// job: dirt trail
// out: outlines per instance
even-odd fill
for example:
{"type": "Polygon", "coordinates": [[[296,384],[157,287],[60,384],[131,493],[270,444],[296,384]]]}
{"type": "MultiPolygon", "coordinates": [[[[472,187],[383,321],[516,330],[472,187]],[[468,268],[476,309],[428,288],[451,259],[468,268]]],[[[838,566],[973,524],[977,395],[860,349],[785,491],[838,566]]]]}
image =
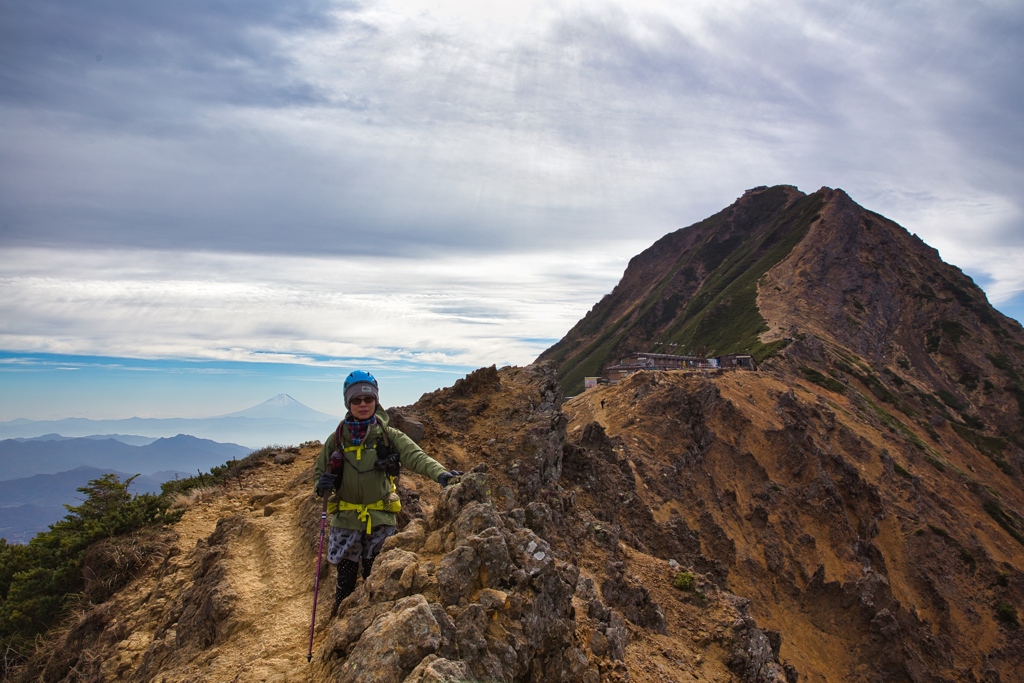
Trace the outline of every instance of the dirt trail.
{"type": "MultiPolygon", "coordinates": [[[[207,673],[208,680],[243,681],[310,681],[306,658],[313,592],[314,566],[310,564],[298,517],[304,501],[310,494],[310,486],[298,484],[294,480],[312,465],[316,453],[304,451],[291,465],[260,468],[253,477],[255,481],[244,482],[248,491],[228,500],[246,510],[254,490],[269,493],[284,492],[286,496],[268,505],[275,511],[268,517],[262,505],[250,512],[239,543],[232,543],[226,561],[228,583],[237,594],[235,608],[240,627],[219,649],[207,673]]],[[[331,602],[322,600],[318,608],[319,629],[316,636],[321,636],[331,602]]],[[[322,579],[321,598],[332,592],[329,574],[322,579]]],[[[212,531],[222,511],[202,520],[212,531]]]]}
{"type": "MultiPolygon", "coordinates": [[[[242,515],[241,531],[233,538],[220,562],[231,599],[233,628],[229,637],[186,664],[162,669],[156,679],[165,683],[201,680],[214,682],[291,683],[311,680],[306,657],[312,604],[315,558],[310,563],[309,540],[299,518],[311,493],[306,481],[317,451],[306,448],[291,464],[264,466],[244,474],[240,486],[233,483],[224,489],[206,494],[204,499],[190,506],[176,527],[179,554],[168,561],[177,582],[190,580],[202,552],[196,553],[198,542],[211,536],[221,519],[242,515]],[[265,505],[251,502],[255,495],[283,493],[283,496],[265,505]]],[[[141,650],[152,642],[158,623],[141,618],[131,637],[122,642],[118,675],[122,676],[139,666],[141,650]]],[[[323,637],[329,617],[332,574],[328,572],[321,582],[316,641],[323,637]]],[[[157,606],[151,596],[162,593],[160,582],[145,581],[133,586],[137,613],[157,606]]]]}

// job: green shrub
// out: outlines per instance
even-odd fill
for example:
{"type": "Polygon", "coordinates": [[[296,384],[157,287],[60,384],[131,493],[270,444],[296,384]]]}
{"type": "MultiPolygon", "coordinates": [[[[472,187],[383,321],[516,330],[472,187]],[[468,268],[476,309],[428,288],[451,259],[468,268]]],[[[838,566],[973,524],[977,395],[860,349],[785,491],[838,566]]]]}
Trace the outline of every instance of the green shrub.
{"type": "Polygon", "coordinates": [[[957,411],[962,411],[965,407],[962,402],[951,393],[944,389],[940,389],[934,393],[945,405],[957,411]]]}
{"type": "MultiPolygon", "coordinates": [[[[930,450],[918,436],[899,420],[888,413],[872,401],[866,397],[864,398],[871,409],[879,418],[888,430],[893,433],[902,433],[909,442],[918,449],[927,453],[930,450]]],[[[926,459],[930,456],[926,455],[926,459]]]]}
{"type": "Polygon", "coordinates": [[[1018,383],[1019,384],[1012,384],[1005,387],[1005,390],[1014,396],[1018,405],[1018,413],[1024,418],[1024,386],[1018,383]]]}
{"type": "MultiPolygon", "coordinates": [[[[858,367],[864,370],[860,372],[855,368],[846,367],[846,371],[865,385],[874,396],[883,402],[893,404],[900,408],[900,403],[897,397],[882,383],[878,377],[873,374],[870,368],[858,362],[858,367]]],[[[903,382],[900,378],[900,386],[903,382]]],[[[887,371],[891,374],[894,375],[891,371],[887,371]]]]}
{"type": "Polygon", "coordinates": [[[855,374],[854,369],[847,363],[841,360],[834,361],[834,367],[848,374],[855,374]]]}
{"type": "Polygon", "coordinates": [[[87,498],[78,506],[64,505],[69,514],[36,536],[26,545],[13,545],[0,538],[0,643],[8,654],[3,666],[18,662],[31,650],[35,638],[66,617],[75,595],[83,591],[82,561],[85,551],[94,543],[153,525],[173,523],[181,517],[182,512],[170,512],[167,498],[150,494],[133,495],[127,490],[134,476],[122,482],[116,475],[106,474],[78,489],[87,498]]]}
{"type": "Polygon", "coordinates": [[[1000,621],[1008,624],[1017,625],[1018,623],[1018,615],[1015,606],[1005,600],[1001,600],[996,603],[995,608],[996,617],[1000,621]]]}
{"type": "Polygon", "coordinates": [[[812,368],[803,366],[798,369],[809,381],[835,393],[844,394],[846,389],[845,385],[838,381],[812,368]]]}
{"type": "Polygon", "coordinates": [[[1022,384],[1020,375],[1008,357],[1002,353],[997,354],[986,354],[986,356],[994,366],[1003,372],[1009,380],[1009,383],[1005,386],[1005,390],[1014,396],[1018,404],[1018,411],[1020,415],[1024,416],[1024,386],[1022,384]]]}
{"type": "Polygon", "coordinates": [[[968,427],[952,421],[951,426],[956,433],[967,442],[994,462],[1001,471],[1011,476],[1016,476],[1016,469],[1003,457],[1007,442],[1004,438],[987,436],[974,431],[968,427]]]}
{"type": "Polygon", "coordinates": [[[980,430],[984,429],[985,425],[984,421],[977,417],[966,413],[965,411],[960,414],[964,422],[970,427],[974,429],[980,430]]]}
{"type": "Polygon", "coordinates": [[[888,368],[884,368],[883,372],[895,385],[899,387],[903,387],[906,382],[896,373],[888,368]]]}
{"type": "Polygon", "coordinates": [[[695,583],[696,577],[691,571],[678,572],[673,581],[673,586],[677,589],[684,591],[693,591],[695,587],[695,583]]]}
{"type": "Polygon", "coordinates": [[[1003,353],[997,354],[986,354],[986,358],[997,368],[1001,370],[1011,379],[1015,380],[1019,378],[1019,376],[1010,359],[1003,353]]]}
{"type": "Polygon", "coordinates": [[[963,325],[956,321],[948,320],[943,320],[940,322],[942,335],[946,336],[955,346],[959,344],[962,338],[970,338],[971,336],[963,325]]]}
{"type": "Polygon", "coordinates": [[[972,391],[976,390],[978,385],[979,379],[977,375],[968,372],[964,372],[956,379],[957,383],[965,387],[967,390],[972,391]]]}
{"type": "Polygon", "coordinates": [[[983,503],[983,509],[1018,542],[1024,545],[1024,535],[1018,527],[1017,521],[1003,509],[995,499],[989,499],[983,503]]]}
{"type": "Polygon", "coordinates": [[[898,475],[905,478],[912,479],[913,477],[912,473],[902,466],[897,462],[893,461],[894,472],[898,475]]]}

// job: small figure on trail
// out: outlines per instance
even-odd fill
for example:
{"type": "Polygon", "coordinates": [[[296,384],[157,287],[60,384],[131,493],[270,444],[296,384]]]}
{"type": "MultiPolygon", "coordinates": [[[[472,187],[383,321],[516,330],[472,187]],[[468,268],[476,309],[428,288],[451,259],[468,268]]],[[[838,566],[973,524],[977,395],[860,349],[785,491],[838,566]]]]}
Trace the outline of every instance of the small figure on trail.
{"type": "Polygon", "coordinates": [[[600,403],[602,411],[605,407],[605,399],[602,399],[600,403]]]}
{"type": "Polygon", "coordinates": [[[372,375],[363,371],[354,371],[346,378],[343,390],[347,413],[336,429],[326,440],[315,464],[316,496],[329,495],[326,508],[331,520],[327,560],[337,566],[337,587],[335,597],[335,611],[343,599],[353,592],[361,565],[363,580],[369,576],[373,563],[387,538],[395,533],[397,514],[402,507],[396,489],[396,480],[402,467],[446,486],[451,478],[463,474],[455,470],[450,471],[428,455],[406,434],[389,426],[389,417],[379,404],[378,383],[372,375]]]}

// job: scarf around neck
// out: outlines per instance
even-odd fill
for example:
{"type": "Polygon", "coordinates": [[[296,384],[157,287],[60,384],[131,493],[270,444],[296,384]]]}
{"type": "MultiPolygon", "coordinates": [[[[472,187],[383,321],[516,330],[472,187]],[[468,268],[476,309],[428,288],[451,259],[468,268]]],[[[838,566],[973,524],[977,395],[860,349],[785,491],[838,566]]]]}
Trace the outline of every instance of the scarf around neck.
{"type": "Polygon", "coordinates": [[[360,445],[365,438],[370,426],[377,424],[376,414],[365,420],[346,419],[345,424],[349,431],[353,445],[360,445]]]}

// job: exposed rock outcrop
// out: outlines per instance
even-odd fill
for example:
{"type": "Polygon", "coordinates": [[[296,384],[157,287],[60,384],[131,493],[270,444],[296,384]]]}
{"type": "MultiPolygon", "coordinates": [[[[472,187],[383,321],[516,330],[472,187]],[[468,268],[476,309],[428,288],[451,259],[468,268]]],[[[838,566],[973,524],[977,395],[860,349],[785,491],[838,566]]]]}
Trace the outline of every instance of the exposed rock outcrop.
{"type": "Polygon", "coordinates": [[[445,490],[430,521],[414,520],[405,530],[388,541],[365,586],[346,601],[324,645],[319,674],[325,679],[344,681],[401,681],[426,675],[426,671],[461,671],[481,680],[574,681],[572,662],[587,661],[576,638],[575,612],[571,601],[580,572],[574,565],[556,561],[547,542],[509,517],[503,518],[489,502],[486,467],[479,467],[445,490]]]}

